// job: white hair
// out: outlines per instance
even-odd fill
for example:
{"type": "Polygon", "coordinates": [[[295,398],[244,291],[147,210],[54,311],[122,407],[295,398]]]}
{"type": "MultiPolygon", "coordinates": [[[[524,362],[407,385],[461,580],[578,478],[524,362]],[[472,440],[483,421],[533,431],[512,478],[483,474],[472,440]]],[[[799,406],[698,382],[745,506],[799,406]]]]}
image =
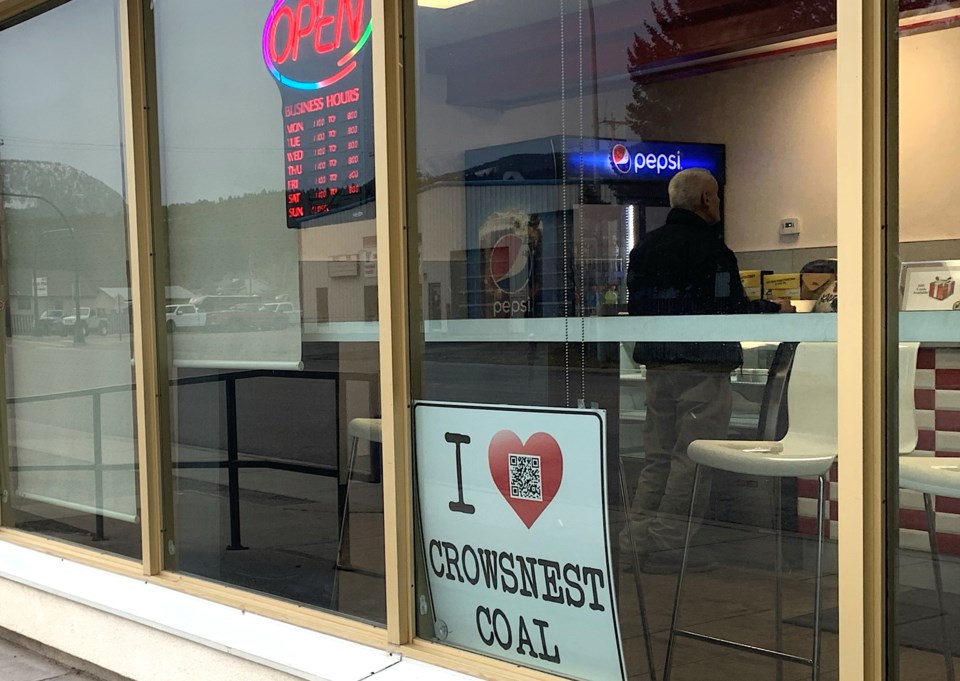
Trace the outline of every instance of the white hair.
{"type": "Polygon", "coordinates": [[[481,238],[494,235],[499,236],[511,231],[520,231],[526,227],[531,217],[526,211],[517,209],[513,210],[495,212],[489,215],[481,226],[480,231],[481,238]]]}
{"type": "Polygon", "coordinates": [[[701,168],[690,168],[678,172],[670,181],[668,187],[670,207],[694,211],[699,208],[702,194],[712,188],[712,182],[717,182],[708,170],[701,168]]]}

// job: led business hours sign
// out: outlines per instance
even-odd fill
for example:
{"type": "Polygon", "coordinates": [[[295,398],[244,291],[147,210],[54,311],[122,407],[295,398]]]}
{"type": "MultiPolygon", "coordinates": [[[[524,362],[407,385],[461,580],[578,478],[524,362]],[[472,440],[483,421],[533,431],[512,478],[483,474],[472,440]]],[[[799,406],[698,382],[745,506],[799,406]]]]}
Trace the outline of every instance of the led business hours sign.
{"type": "Polygon", "coordinates": [[[308,220],[364,203],[372,196],[373,169],[370,162],[372,139],[372,118],[366,105],[371,79],[369,52],[372,23],[369,0],[278,0],[271,9],[263,30],[262,49],[265,65],[278,84],[283,100],[283,113],[286,183],[286,218],[289,227],[301,227],[308,220]]]}
{"type": "Polygon", "coordinates": [[[520,664],[571,677],[603,681],[622,681],[625,677],[608,545],[603,413],[598,411],[537,409],[501,406],[417,403],[415,409],[417,479],[425,562],[436,637],[448,643],[520,664]]]}

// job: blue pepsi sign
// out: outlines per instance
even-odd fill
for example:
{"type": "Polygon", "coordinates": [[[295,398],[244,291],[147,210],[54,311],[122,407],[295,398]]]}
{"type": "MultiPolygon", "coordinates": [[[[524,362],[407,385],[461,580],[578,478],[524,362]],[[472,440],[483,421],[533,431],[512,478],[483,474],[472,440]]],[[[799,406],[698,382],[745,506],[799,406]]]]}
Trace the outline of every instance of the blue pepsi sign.
{"type": "Polygon", "coordinates": [[[690,168],[703,168],[711,172],[722,186],[724,182],[725,150],[724,145],[663,142],[620,142],[613,140],[597,140],[597,149],[586,151],[572,150],[567,153],[568,173],[579,173],[582,168],[585,175],[604,179],[667,182],[679,171],[690,168]]]}

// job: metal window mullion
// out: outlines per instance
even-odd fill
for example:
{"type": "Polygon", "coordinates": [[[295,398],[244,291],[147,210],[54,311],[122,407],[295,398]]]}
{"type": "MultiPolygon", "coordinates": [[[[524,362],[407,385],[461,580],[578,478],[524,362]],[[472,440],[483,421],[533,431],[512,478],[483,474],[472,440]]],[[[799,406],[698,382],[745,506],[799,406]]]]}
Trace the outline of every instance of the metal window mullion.
{"type": "Polygon", "coordinates": [[[139,494],[144,575],[155,575],[163,569],[163,501],[161,469],[162,453],[161,403],[165,382],[161,380],[157,326],[157,267],[154,256],[155,201],[159,198],[159,173],[151,164],[157,163],[156,118],[156,92],[152,76],[153,60],[151,15],[143,0],[119,0],[120,14],[125,184],[127,202],[131,297],[133,305],[133,328],[136,395],[137,453],[139,464],[139,494]]]}
{"type": "Polygon", "coordinates": [[[413,546],[411,430],[409,405],[410,393],[409,353],[409,301],[407,284],[406,215],[404,132],[405,118],[402,28],[402,0],[385,0],[372,4],[373,32],[373,69],[374,101],[378,268],[379,343],[383,445],[383,475],[387,637],[389,644],[402,645],[410,642],[414,634],[413,587],[413,546]]]}
{"type": "Polygon", "coordinates": [[[883,520],[883,547],[885,601],[882,608],[885,679],[893,681],[899,678],[899,652],[896,611],[897,607],[900,509],[899,486],[899,412],[899,309],[899,247],[900,235],[899,224],[900,202],[899,175],[899,2],[885,2],[881,31],[882,39],[880,72],[883,112],[882,128],[885,192],[883,197],[885,230],[882,255],[885,266],[883,289],[884,342],[887,349],[884,392],[886,396],[884,419],[888,425],[884,434],[886,446],[883,458],[882,484],[885,500],[883,520]]]}
{"type": "Polygon", "coordinates": [[[885,602],[883,449],[884,445],[884,389],[886,354],[884,338],[884,254],[883,239],[885,183],[884,168],[884,115],[882,53],[884,4],[871,0],[843,0],[838,2],[837,87],[838,253],[844,296],[838,315],[838,390],[839,448],[838,479],[839,547],[839,648],[840,678],[847,681],[884,678],[884,622],[885,602]]]}

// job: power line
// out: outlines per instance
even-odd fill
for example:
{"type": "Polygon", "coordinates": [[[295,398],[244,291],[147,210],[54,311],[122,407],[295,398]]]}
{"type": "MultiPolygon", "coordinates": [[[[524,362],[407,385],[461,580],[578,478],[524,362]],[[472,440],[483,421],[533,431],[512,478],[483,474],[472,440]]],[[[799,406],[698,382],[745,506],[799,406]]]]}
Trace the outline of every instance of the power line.
{"type": "MultiPolygon", "coordinates": [[[[38,138],[7,136],[6,139],[16,142],[25,146],[32,146],[52,148],[70,147],[114,149],[118,150],[123,147],[120,143],[108,144],[89,142],[63,141],[38,138]]],[[[161,145],[161,151],[212,152],[234,152],[249,151],[282,152],[283,148],[279,146],[270,147],[204,146],[161,145]]]]}

